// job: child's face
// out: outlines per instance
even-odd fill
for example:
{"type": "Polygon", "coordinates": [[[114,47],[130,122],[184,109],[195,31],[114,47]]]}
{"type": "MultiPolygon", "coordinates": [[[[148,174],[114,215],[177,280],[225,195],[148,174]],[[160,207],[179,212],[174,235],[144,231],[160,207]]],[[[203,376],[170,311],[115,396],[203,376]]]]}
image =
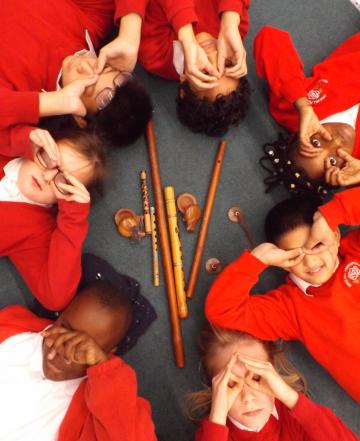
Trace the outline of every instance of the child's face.
{"type": "MultiPolygon", "coordinates": [[[[224,75],[217,81],[218,85],[213,88],[204,90],[199,90],[191,83],[191,90],[199,96],[208,98],[211,101],[215,101],[216,97],[220,94],[225,96],[236,90],[239,84],[240,79],[233,79],[224,75]]],[[[210,33],[202,32],[196,35],[196,39],[199,44],[205,52],[209,60],[216,69],[217,67],[217,41],[210,33]]]]}
{"type": "Polygon", "coordinates": [[[315,157],[305,157],[298,152],[298,149],[295,150],[292,157],[296,164],[305,170],[310,179],[318,180],[319,179],[323,179],[326,169],[325,162],[327,158],[332,158],[333,165],[335,165],[341,168],[345,165],[343,160],[337,155],[337,151],[340,147],[350,154],[353,152],[355,140],[355,131],[350,125],[341,123],[325,123],[324,126],[332,136],[332,140],[328,141],[324,139],[318,134],[314,134],[311,138],[311,142],[314,147],[321,147],[323,150],[315,157]]]}
{"type": "MultiPolygon", "coordinates": [[[[99,301],[94,296],[84,295],[76,296],[70,304],[54,323],[54,326],[60,326],[68,330],[85,333],[91,337],[101,347],[105,354],[109,354],[115,348],[119,341],[120,330],[121,326],[121,316],[109,307],[101,306],[99,301]]],[[[87,365],[78,364],[72,361],[69,363],[65,362],[63,351],[64,348],[60,348],[55,357],[51,361],[47,357],[50,350],[45,343],[47,337],[45,337],[43,347],[43,367],[44,375],[49,379],[55,381],[60,381],[78,378],[86,375],[87,365]]]]}
{"type": "MultiPolygon", "coordinates": [[[[62,83],[63,87],[76,80],[83,79],[95,74],[97,63],[97,56],[77,56],[71,55],[64,59],[62,67],[62,83]]],[[[81,98],[88,112],[94,115],[98,110],[96,102],[96,98],[100,92],[107,88],[114,89],[114,79],[119,75],[119,71],[107,65],[103,70],[95,84],[86,88],[81,98]]]]}
{"type": "MultiPolygon", "coordinates": [[[[338,257],[338,252],[340,241],[340,234],[337,229],[333,234],[333,240],[332,245],[319,253],[309,254],[305,254],[300,263],[288,269],[289,273],[292,273],[308,283],[315,285],[323,284],[331,278],[335,270],[338,257]]],[[[310,235],[311,229],[309,225],[302,225],[287,233],[283,234],[276,245],[280,248],[285,250],[289,250],[300,247],[306,248],[310,235]]],[[[316,245],[312,250],[316,252],[316,245]]]]}
{"type": "MultiPolygon", "coordinates": [[[[235,420],[249,428],[256,429],[262,427],[269,419],[274,407],[274,397],[253,389],[244,384],[243,388],[230,410],[228,415],[235,419],[235,420]]],[[[249,357],[263,361],[270,361],[268,355],[263,346],[259,341],[245,339],[235,344],[218,350],[212,368],[215,375],[226,366],[233,354],[237,352],[249,357]]],[[[237,361],[232,371],[238,378],[244,378],[248,371],[245,366],[241,361],[237,361]]]]}
{"type": "MultiPolygon", "coordinates": [[[[34,202],[42,204],[54,204],[61,195],[53,184],[53,180],[58,172],[59,168],[47,169],[40,164],[38,159],[35,154],[34,160],[24,159],[19,171],[17,184],[22,194],[34,202]]],[[[61,157],[61,171],[68,172],[85,185],[89,182],[93,168],[88,159],[84,157],[74,149],[69,141],[66,140],[57,142],[61,157]]]]}

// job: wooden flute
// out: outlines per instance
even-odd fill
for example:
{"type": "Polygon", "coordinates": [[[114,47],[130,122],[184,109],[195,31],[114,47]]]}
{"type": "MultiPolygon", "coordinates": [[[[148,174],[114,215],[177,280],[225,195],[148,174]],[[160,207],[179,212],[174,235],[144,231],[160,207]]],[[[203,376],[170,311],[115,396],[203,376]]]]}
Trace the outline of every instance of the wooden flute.
{"type": "Polygon", "coordinates": [[[140,179],[142,195],[143,204],[144,218],[144,223],[145,233],[147,234],[151,234],[151,228],[150,211],[150,207],[148,193],[147,178],[146,171],[141,169],[140,174],[140,179]]]}
{"type": "Polygon", "coordinates": [[[167,296],[168,300],[170,320],[172,332],[172,337],[175,359],[177,367],[184,367],[185,361],[180,323],[177,308],[176,292],[173,273],[171,253],[167,229],[161,181],[157,149],[153,125],[152,121],[148,122],[146,131],[148,144],[148,151],[152,180],[155,203],[157,224],[158,229],[160,246],[162,257],[167,296]]]}
{"type": "Polygon", "coordinates": [[[209,187],[202,221],[199,233],[194,255],[191,269],[187,289],[187,297],[193,297],[195,288],[197,281],[200,267],[205,245],[208,229],[210,223],[212,211],[215,199],[217,186],[219,179],[223,162],[226,146],[226,141],[221,141],[219,145],[215,160],[209,187]]]}
{"type": "Polygon", "coordinates": [[[150,206],[151,233],[152,239],[152,243],[153,265],[153,283],[155,287],[159,286],[159,264],[158,255],[157,234],[156,229],[155,212],[155,208],[150,206]]]}
{"type": "Polygon", "coordinates": [[[186,318],[188,315],[188,310],[186,300],[186,296],[184,284],[184,276],[182,258],[182,251],[177,218],[177,211],[176,207],[174,187],[170,186],[164,188],[165,203],[167,215],[170,238],[172,253],[172,258],[175,283],[177,298],[178,310],[180,318],[186,318]]]}

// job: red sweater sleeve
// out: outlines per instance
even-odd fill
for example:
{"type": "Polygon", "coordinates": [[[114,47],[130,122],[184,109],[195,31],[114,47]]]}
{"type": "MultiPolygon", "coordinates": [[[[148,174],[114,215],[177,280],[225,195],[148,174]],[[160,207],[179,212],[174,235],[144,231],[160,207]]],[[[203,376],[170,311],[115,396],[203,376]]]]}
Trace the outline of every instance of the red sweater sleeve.
{"type": "Polygon", "coordinates": [[[329,408],[315,403],[308,399],[303,394],[299,394],[299,399],[295,407],[289,412],[290,416],[296,420],[301,426],[307,435],[305,439],[307,441],[359,441],[359,439],[329,408]]]}
{"type": "Polygon", "coordinates": [[[12,90],[6,83],[0,79],[0,153],[10,157],[23,156],[31,158],[32,154],[31,145],[29,139],[29,133],[33,128],[32,124],[37,124],[39,119],[39,93],[26,91],[24,92],[12,90]]]}
{"type": "Polygon", "coordinates": [[[218,11],[219,15],[224,12],[227,11],[231,11],[236,12],[240,14],[240,20],[243,10],[244,7],[249,8],[250,6],[250,0],[218,0],[218,11]]]}
{"type": "Polygon", "coordinates": [[[129,14],[130,13],[135,13],[139,14],[144,20],[146,7],[149,1],[150,0],[117,0],[116,2],[115,19],[116,24],[118,20],[125,15],[129,14]]]}
{"type": "Polygon", "coordinates": [[[265,26],[256,36],[254,44],[254,55],[256,63],[256,71],[259,76],[266,79],[269,84],[269,88],[274,95],[285,98],[289,103],[293,103],[297,99],[307,95],[306,86],[306,79],[303,70],[303,64],[296,50],[288,33],[276,28],[269,26],[265,26]]]}
{"type": "Polygon", "coordinates": [[[149,402],[137,395],[137,386],[136,375],[133,369],[116,356],[111,359],[87,370],[88,378],[85,393],[86,406],[91,415],[86,420],[78,441],[86,441],[93,439],[100,441],[156,441],[154,426],[151,416],[151,410],[149,402]]]}
{"type": "Polygon", "coordinates": [[[360,187],[356,187],[336,193],[331,201],[320,207],[319,210],[326,219],[329,225],[333,230],[341,224],[353,226],[360,224],[360,208],[359,204],[360,194],[360,187]]]}
{"type": "Polygon", "coordinates": [[[287,340],[298,338],[298,331],[297,320],[289,294],[285,291],[292,289],[290,285],[284,285],[278,289],[270,291],[262,295],[250,295],[251,288],[257,283],[259,275],[266,266],[246,250],[242,256],[223,271],[212,286],[207,297],[205,307],[205,314],[208,320],[215,325],[247,332],[265,340],[274,340],[281,337],[287,340]]]}
{"type": "Polygon", "coordinates": [[[159,0],[159,4],[161,4],[166,14],[168,21],[172,26],[177,33],[181,27],[187,24],[193,23],[198,21],[198,19],[195,10],[195,5],[194,0],[184,0],[180,1],[176,0],[159,0]]]}
{"type": "Polygon", "coordinates": [[[229,431],[228,427],[223,425],[217,424],[209,421],[207,417],[201,421],[198,429],[197,429],[195,437],[195,441],[228,441],[229,431]]]}
{"type": "Polygon", "coordinates": [[[81,260],[82,246],[88,230],[88,224],[87,220],[90,204],[83,204],[59,200],[56,227],[49,235],[49,240],[38,243],[39,238],[33,238],[27,247],[23,246],[21,250],[9,256],[16,266],[35,297],[47,308],[53,310],[61,310],[66,307],[75,294],[81,275],[81,260]]]}

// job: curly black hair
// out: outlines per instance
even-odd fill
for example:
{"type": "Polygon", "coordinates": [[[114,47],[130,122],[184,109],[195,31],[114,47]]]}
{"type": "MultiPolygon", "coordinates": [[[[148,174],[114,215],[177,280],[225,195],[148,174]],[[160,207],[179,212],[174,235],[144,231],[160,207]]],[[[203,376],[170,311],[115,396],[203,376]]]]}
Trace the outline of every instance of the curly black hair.
{"type": "Polygon", "coordinates": [[[178,95],[176,99],[177,109],[177,113],[179,120],[191,130],[196,133],[202,132],[209,136],[220,137],[226,133],[231,125],[237,125],[246,115],[249,105],[250,87],[247,79],[244,76],[240,81],[238,87],[228,95],[223,95],[219,94],[213,102],[205,97],[200,97],[191,90],[189,83],[185,81],[179,84],[178,95]]]}
{"type": "Polygon", "coordinates": [[[310,179],[305,170],[296,164],[292,158],[292,154],[296,147],[298,139],[296,134],[286,135],[280,133],[277,140],[272,143],[266,143],[263,147],[265,155],[259,159],[259,164],[270,174],[263,180],[266,187],[265,193],[267,193],[277,186],[282,184],[293,196],[311,195],[318,196],[323,200],[330,195],[334,187],[332,187],[322,180],[316,180],[310,179]]]}

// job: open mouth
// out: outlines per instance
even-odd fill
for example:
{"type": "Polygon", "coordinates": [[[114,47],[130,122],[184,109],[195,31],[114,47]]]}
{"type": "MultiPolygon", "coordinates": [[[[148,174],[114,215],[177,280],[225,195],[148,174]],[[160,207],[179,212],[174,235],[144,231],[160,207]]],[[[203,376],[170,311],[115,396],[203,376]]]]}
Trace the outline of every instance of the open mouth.
{"type": "Polygon", "coordinates": [[[34,187],[41,191],[42,191],[42,188],[38,180],[33,176],[32,177],[32,182],[34,187]]]}
{"type": "Polygon", "coordinates": [[[264,409],[258,409],[256,410],[255,410],[243,413],[244,416],[250,417],[254,417],[260,414],[263,410],[264,409]]]}
{"type": "Polygon", "coordinates": [[[322,271],[324,267],[325,266],[321,266],[319,267],[318,267],[310,271],[308,271],[308,274],[311,276],[316,276],[322,273],[322,271]]]}

